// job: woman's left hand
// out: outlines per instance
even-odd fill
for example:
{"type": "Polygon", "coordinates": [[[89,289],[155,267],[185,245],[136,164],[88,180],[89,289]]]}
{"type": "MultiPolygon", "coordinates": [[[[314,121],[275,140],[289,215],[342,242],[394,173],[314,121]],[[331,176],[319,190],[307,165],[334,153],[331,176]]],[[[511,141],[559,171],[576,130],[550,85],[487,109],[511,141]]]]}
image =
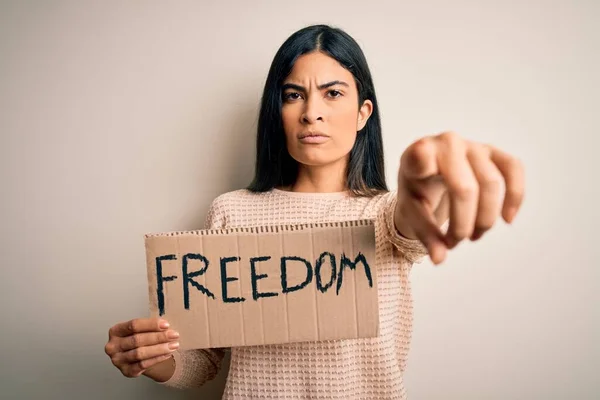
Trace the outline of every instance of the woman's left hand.
{"type": "Polygon", "coordinates": [[[434,264],[440,264],[446,257],[447,250],[453,248],[461,241],[465,239],[477,240],[492,227],[500,214],[507,223],[512,223],[522,203],[524,195],[524,170],[522,164],[514,157],[494,147],[466,140],[454,133],[449,132],[420,139],[407,148],[402,156],[398,176],[398,198],[394,218],[395,226],[402,235],[411,238],[418,238],[427,248],[434,264]],[[446,235],[441,232],[440,227],[449,217],[449,226],[446,235]]]}

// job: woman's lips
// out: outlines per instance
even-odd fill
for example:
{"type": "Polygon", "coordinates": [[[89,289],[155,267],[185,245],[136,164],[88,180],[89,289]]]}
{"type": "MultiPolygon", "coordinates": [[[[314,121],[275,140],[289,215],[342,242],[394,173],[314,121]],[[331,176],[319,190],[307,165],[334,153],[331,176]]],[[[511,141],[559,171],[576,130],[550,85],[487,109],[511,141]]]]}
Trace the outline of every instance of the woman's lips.
{"type": "Polygon", "coordinates": [[[300,142],[306,144],[318,144],[326,142],[329,138],[329,137],[325,135],[315,134],[315,135],[300,136],[300,142]]]}

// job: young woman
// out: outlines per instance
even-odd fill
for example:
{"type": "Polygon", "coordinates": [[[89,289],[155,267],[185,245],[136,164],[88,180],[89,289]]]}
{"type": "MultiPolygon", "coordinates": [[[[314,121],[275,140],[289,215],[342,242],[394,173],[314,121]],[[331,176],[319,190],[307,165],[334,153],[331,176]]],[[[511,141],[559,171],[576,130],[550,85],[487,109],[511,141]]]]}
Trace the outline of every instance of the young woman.
{"type": "MultiPolygon", "coordinates": [[[[447,132],[422,138],[406,149],[400,160],[397,191],[388,192],[384,172],[382,137],[378,105],[369,68],[359,45],[346,32],[319,24],[300,30],[287,39],[275,56],[265,84],[258,125],[255,178],[248,188],[220,195],[212,204],[207,219],[207,228],[215,228],[339,221],[368,218],[375,219],[380,320],[380,336],[372,339],[326,341],[232,348],[230,370],[223,398],[406,399],[403,381],[412,328],[412,302],[408,275],[413,263],[428,253],[435,265],[444,261],[447,252],[464,239],[477,240],[491,227],[500,215],[510,224],[524,199],[524,170],[516,159],[494,147],[465,140],[455,133],[447,132]],[[439,227],[447,221],[449,226],[445,232],[439,227]]],[[[166,385],[181,388],[199,386],[216,375],[224,354],[224,349],[178,351],[177,332],[170,330],[167,321],[159,319],[136,319],[112,326],[105,351],[125,376],[134,377],[143,374],[166,385]]]]}

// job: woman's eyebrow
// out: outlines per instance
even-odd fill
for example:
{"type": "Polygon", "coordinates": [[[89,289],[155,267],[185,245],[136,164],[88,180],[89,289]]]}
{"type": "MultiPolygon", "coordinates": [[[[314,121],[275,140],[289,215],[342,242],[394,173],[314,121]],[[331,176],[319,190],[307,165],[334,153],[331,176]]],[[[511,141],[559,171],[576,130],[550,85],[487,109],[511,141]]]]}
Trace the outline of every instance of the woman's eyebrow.
{"type": "Polygon", "coordinates": [[[336,80],[318,86],[318,87],[320,90],[328,88],[332,86],[339,85],[349,87],[349,86],[346,82],[337,80],[336,80]]]}
{"type": "MultiPolygon", "coordinates": [[[[350,86],[347,83],[343,81],[342,81],[337,80],[322,84],[318,86],[318,89],[321,90],[331,87],[331,86],[340,85],[348,87],[350,86]]],[[[295,84],[291,83],[287,83],[283,85],[282,86],[282,90],[292,89],[303,92],[306,92],[306,88],[300,85],[295,84]]]]}

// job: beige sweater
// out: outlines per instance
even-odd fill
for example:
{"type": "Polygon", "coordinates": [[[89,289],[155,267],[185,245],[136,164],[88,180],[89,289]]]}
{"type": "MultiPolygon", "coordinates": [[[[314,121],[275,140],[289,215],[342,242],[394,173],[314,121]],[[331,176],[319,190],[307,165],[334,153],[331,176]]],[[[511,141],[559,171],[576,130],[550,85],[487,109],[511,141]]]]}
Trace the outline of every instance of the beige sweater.
{"type": "MultiPolygon", "coordinates": [[[[406,399],[406,393],[403,382],[412,330],[412,302],[409,279],[409,274],[412,264],[427,253],[425,249],[418,241],[409,240],[399,235],[394,227],[393,217],[396,195],[391,192],[371,198],[354,197],[346,193],[307,193],[285,192],[276,189],[266,193],[256,194],[243,189],[224,194],[214,200],[207,216],[207,228],[222,228],[340,221],[362,219],[375,219],[377,273],[379,297],[380,336],[376,338],[239,347],[231,349],[231,363],[223,399],[406,399]]],[[[222,349],[175,352],[175,374],[165,385],[180,388],[196,387],[213,378],[219,369],[224,353],[222,349]]]]}

